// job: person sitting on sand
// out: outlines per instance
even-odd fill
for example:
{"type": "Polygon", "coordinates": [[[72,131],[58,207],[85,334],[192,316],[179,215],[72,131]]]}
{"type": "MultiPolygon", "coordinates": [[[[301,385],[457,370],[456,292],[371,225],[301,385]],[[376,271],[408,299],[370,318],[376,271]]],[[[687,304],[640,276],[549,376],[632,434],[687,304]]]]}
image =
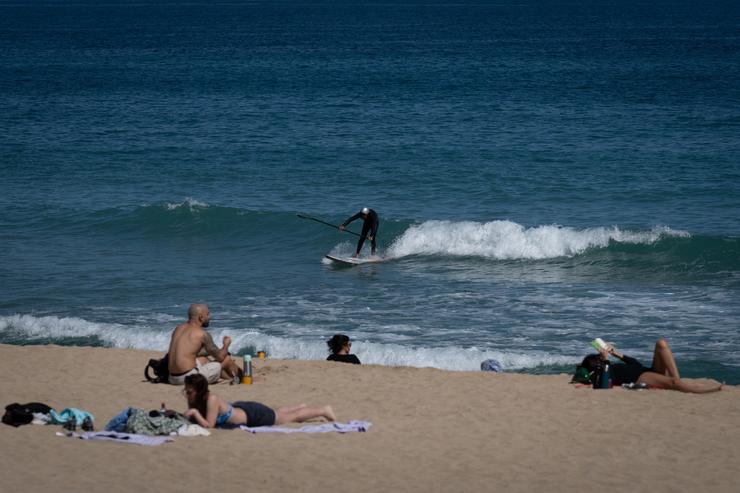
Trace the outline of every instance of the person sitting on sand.
{"type": "Polygon", "coordinates": [[[207,379],[201,373],[186,376],[184,392],[187,399],[188,409],[183,415],[188,419],[205,428],[224,427],[232,427],[240,425],[246,425],[250,427],[271,426],[294,422],[301,422],[318,417],[323,417],[329,421],[335,421],[336,417],[330,406],[316,407],[309,407],[304,404],[291,407],[282,407],[274,410],[258,402],[246,401],[240,401],[229,403],[215,393],[209,391],[207,379]]]}
{"type": "Polygon", "coordinates": [[[585,357],[581,364],[587,371],[592,372],[601,367],[603,363],[608,361],[609,354],[619,359],[624,363],[611,364],[609,368],[609,375],[613,384],[617,386],[631,383],[646,384],[652,388],[669,389],[692,393],[707,393],[721,390],[722,384],[708,386],[682,380],[679,373],[673,354],[667,342],[661,338],[655,344],[653,359],[651,367],[647,368],[634,358],[620,354],[612,346],[600,350],[599,354],[592,354],[585,357]]]}
{"type": "Polygon", "coordinates": [[[331,353],[327,358],[328,361],[336,361],[355,364],[362,364],[356,355],[350,354],[351,346],[351,342],[349,337],[343,334],[337,334],[327,341],[327,344],[331,353]]]}
{"type": "Polygon", "coordinates": [[[188,321],[177,326],[172,334],[169,349],[169,361],[168,365],[169,373],[168,383],[175,385],[183,385],[186,376],[199,373],[205,375],[210,383],[218,382],[219,378],[230,379],[240,374],[239,366],[230,357],[228,351],[231,341],[230,336],[223,336],[223,347],[219,349],[214,342],[210,333],[205,330],[210,324],[210,314],[206,304],[192,304],[188,311],[188,321]]]}

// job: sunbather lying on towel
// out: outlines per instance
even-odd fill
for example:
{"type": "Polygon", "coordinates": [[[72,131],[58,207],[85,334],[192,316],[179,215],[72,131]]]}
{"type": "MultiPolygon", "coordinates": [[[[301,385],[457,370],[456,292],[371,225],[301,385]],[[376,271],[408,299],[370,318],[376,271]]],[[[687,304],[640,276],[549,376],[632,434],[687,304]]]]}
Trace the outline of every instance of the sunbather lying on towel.
{"type": "Polygon", "coordinates": [[[316,407],[309,407],[304,404],[291,407],[282,407],[274,410],[260,403],[240,401],[229,403],[218,395],[208,390],[208,380],[200,373],[186,376],[184,390],[188,404],[188,410],[184,413],[185,417],[205,428],[222,427],[229,427],[243,425],[253,427],[279,425],[294,422],[301,422],[318,417],[323,417],[329,421],[335,421],[336,417],[330,406],[316,407]]]}

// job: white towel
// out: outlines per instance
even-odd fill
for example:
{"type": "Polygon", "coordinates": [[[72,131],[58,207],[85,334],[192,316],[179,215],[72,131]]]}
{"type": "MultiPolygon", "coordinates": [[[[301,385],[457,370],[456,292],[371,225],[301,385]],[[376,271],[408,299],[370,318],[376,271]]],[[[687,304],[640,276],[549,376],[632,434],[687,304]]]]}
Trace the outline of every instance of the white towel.
{"type": "Polygon", "coordinates": [[[65,433],[57,432],[56,435],[61,436],[77,438],[85,440],[102,440],[136,444],[151,446],[156,446],[168,442],[174,441],[173,438],[166,436],[153,436],[115,432],[101,432],[65,433]]]}
{"type": "Polygon", "coordinates": [[[253,433],[316,433],[337,432],[341,433],[352,432],[366,432],[373,424],[367,421],[356,421],[354,420],[347,423],[330,422],[317,425],[305,425],[299,428],[270,426],[256,427],[250,427],[242,425],[238,428],[253,433]]]}

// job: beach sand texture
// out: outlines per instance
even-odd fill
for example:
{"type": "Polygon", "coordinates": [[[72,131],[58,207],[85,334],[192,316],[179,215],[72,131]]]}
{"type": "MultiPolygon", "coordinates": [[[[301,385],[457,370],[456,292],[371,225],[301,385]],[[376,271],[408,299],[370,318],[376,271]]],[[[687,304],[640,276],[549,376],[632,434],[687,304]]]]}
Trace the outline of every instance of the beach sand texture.
{"type": "MultiPolygon", "coordinates": [[[[661,492],[683,491],[736,492],[740,486],[740,389],[733,387],[710,395],[691,395],[668,391],[595,390],[568,385],[569,375],[546,376],[461,372],[310,361],[268,360],[254,362],[259,381],[252,386],[220,384],[213,389],[229,400],[256,400],[274,407],[304,402],[310,405],[331,404],[340,421],[367,420],[374,424],[368,433],[336,434],[251,434],[237,430],[214,430],[210,437],[176,437],[174,442],[154,447],[77,440],[56,436],[59,426],[0,426],[2,492],[97,491],[109,493],[139,491],[258,491],[265,492],[346,490],[356,492],[584,491],[597,489],[661,492]]],[[[93,413],[98,430],[127,405],[155,410],[163,400],[170,409],[185,410],[185,401],[178,387],[143,382],[143,367],[150,357],[160,357],[161,353],[119,349],[0,345],[0,403],[40,401],[58,409],[77,407],[93,413]]]]}

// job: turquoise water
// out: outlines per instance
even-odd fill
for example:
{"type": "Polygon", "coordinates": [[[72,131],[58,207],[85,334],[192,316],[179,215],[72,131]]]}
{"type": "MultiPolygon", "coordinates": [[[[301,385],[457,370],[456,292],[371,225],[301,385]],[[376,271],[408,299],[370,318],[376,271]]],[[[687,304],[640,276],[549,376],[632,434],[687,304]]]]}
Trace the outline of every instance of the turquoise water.
{"type": "Polygon", "coordinates": [[[588,341],[598,335],[648,363],[655,338],[668,338],[685,373],[740,383],[740,40],[737,22],[740,6],[732,2],[562,2],[553,0],[460,3],[388,2],[141,3],[133,2],[0,2],[0,170],[4,179],[0,203],[0,343],[48,343],[165,349],[171,329],[184,318],[189,302],[209,303],[215,336],[231,335],[238,353],[263,349],[276,358],[324,359],[326,339],[336,332],[348,333],[362,362],[472,370],[485,358],[497,358],[507,370],[543,373],[567,371],[588,351],[588,341]],[[367,204],[381,214],[379,245],[387,263],[346,269],[325,262],[323,254],[352,252],[354,237],[295,215],[300,212],[337,224],[367,204]]]}

